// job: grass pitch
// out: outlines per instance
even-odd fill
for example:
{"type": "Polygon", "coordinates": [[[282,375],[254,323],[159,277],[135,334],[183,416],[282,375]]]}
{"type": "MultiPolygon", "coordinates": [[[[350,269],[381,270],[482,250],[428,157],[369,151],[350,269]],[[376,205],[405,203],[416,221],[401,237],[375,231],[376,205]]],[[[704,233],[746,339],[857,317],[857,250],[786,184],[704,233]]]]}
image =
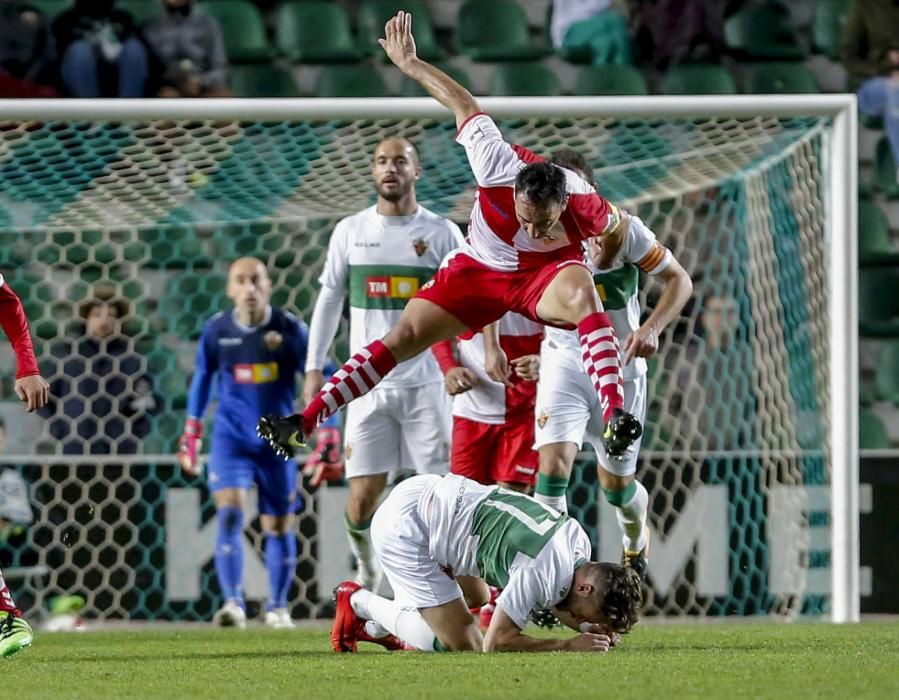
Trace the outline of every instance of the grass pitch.
{"type": "Polygon", "coordinates": [[[387,653],[371,646],[371,653],[339,655],[330,652],[326,629],[273,631],[257,628],[240,631],[207,629],[88,632],[83,634],[37,633],[33,648],[0,665],[0,698],[12,700],[98,700],[103,698],[178,699],[332,698],[336,700],[410,700],[415,698],[465,700],[472,698],[511,699],[652,698],[807,698],[812,697],[899,698],[899,622],[888,622],[846,626],[815,624],[660,625],[642,624],[619,647],[605,655],[563,653],[523,654],[455,654],[387,653]]]}

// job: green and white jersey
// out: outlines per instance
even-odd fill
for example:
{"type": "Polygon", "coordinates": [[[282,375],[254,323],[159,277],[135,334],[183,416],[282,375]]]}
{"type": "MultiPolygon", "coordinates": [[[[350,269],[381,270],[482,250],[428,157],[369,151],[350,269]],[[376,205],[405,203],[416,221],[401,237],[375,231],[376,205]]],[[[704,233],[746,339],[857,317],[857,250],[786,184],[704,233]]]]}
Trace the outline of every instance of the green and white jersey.
{"type": "MultiPolygon", "coordinates": [[[[592,274],[597,292],[614,327],[619,343],[622,348],[626,338],[640,326],[640,307],[638,293],[639,269],[653,276],[667,268],[672,259],[672,253],[657,240],[655,234],[636,216],[630,215],[630,223],[624,242],[609,269],[598,269],[587,256],[585,261],[592,274]]],[[[583,370],[582,353],[578,332],[547,327],[541,351],[541,359],[575,370],[583,370]]],[[[622,379],[633,379],[646,373],[647,365],[645,358],[636,358],[622,368],[622,379]]]]}
{"type": "Polygon", "coordinates": [[[576,567],[589,559],[592,549],[589,538],[578,522],[526,495],[493,486],[486,486],[450,473],[438,481],[420,497],[419,512],[428,513],[429,551],[432,558],[455,575],[481,576],[487,583],[504,589],[496,601],[520,628],[524,628],[531,610],[538,607],[550,607],[562,601],[568,594],[576,567]]]}
{"type": "MultiPolygon", "coordinates": [[[[444,256],[464,242],[459,228],[453,223],[420,206],[414,215],[402,217],[382,216],[373,206],[338,222],[330,238],[325,266],[320,278],[321,287],[310,325],[309,347],[306,369],[322,369],[329,347],[337,331],[345,297],[349,294],[350,318],[350,350],[355,351],[384,336],[397,321],[406,304],[435,273],[444,256]]],[[[380,383],[380,387],[413,386],[442,381],[442,376],[431,353],[425,352],[400,364],[380,383]]]]}

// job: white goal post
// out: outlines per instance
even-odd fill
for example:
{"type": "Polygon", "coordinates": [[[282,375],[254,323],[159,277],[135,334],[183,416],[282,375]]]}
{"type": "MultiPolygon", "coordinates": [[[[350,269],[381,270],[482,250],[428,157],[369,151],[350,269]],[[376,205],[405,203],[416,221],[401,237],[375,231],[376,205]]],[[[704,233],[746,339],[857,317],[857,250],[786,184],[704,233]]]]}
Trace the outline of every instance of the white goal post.
{"type": "MultiPolygon", "coordinates": [[[[859,519],[857,241],[857,114],[854,94],[785,96],[701,96],[480,98],[482,109],[498,120],[530,120],[535,124],[534,133],[553,148],[566,144],[550,136],[554,123],[567,124],[566,120],[597,121],[596,142],[603,142],[609,129],[628,120],[639,120],[647,134],[660,124],[675,123],[688,130],[692,121],[718,136],[707,144],[708,152],[690,155],[710,164],[708,172],[694,163],[685,172],[695,172],[704,184],[696,188],[709,201],[713,201],[712,187],[741,173],[764,169],[775,156],[771,153],[739,159],[731,172],[720,164],[716,149],[726,152],[729,129],[739,137],[767,139],[768,130],[779,131],[779,123],[804,118],[821,120],[820,139],[814,158],[820,159],[820,196],[824,211],[809,212],[823,223],[823,271],[826,310],[820,310],[826,348],[813,348],[825,354],[820,369],[827,383],[819,389],[823,422],[827,429],[821,443],[826,474],[829,478],[830,594],[829,614],[833,623],[859,621],[859,519]],[[752,120],[760,121],[754,127],[743,129],[752,120]]],[[[0,100],[0,124],[172,122],[197,123],[251,122],[265,124],[337,120],[375,122],[379,134],[394,124],[420,120],[446,122],[452,119],[442,107],[430,98],[345,99],[71,100],[0,100]]],[[[629,204],[636,206],[684,194],[678,188],[662,183],[659,193],[647,199],[635,194],[629,204]]],[[[117,458],[118,464],[171,460],[161,448],[157,454],[117,458]]],[[[0,465],[35,464],[35,455],[4,455],[0,465]]],[[[47,462],[80,464],[90,462],[90,457],[58,457],[46,457],[47,462]]],[[[637,156],[633,167],[653,166],[656,156],[651,151],[637,156]]],[[[460,203],[442,212],[458,219],[470,197],[460,197],[460,203]]],[[[39,227],[10,224],[8,230],[26,237],[39,227]]],[[[60,218],[45,224],[46,231],[67,229],[72,225],[60,218]]],[[[0,141],[0,163],[16,155],[0,141]]],[[[106,221],[99,228],[113,230],[115,222],[106,221]]],[[[684,179],[681,189],[687,191],[692,183],[684,179]]],[[[596,178],[602,188],[602,164],[596,178]]],[[[781,321],[788,325],[796,319],[784,316],[781,321]]],[[[364,162],[368,153],[354,154],[364,162]]],[[[123,218],[122,227],[134,223],[123,218]]]]}

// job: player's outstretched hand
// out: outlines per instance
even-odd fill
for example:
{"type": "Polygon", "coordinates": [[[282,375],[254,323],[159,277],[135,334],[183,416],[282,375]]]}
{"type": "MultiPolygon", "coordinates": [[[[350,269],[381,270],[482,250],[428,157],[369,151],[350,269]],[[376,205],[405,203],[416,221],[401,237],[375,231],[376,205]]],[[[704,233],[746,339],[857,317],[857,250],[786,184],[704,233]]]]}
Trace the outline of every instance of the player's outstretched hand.
{"type": "Polygon", "coordinates": [[[455,367],[448,370],[445,375],[445,385],[448,395],[453,396],[464,393],[472,389],[477,381],[477,377],[473,371],[465,367],[455,367]]]}
{"type": "Polygon", "coordinates": [[[20,399],[26,402],[26,408],[27,412],[32,412],[37,409],[41,408],[47,404],[49,400],[49,385],[40,375],[31,375],[16,380],[15,385],[15,392],[20,399]]]}
{"type": "Polygon", "coordinates": [[[605,653],[611,648],[611,640],[606,634],[583,633],[567,640],[567,648],[571,651],[585,651],[605,653]]]}
{"type": "Polygon", "coordinates": [[[339,482],[343,480],[344,470],[344,463],[340,450],[341,438],[339,428],[328,426],[322,426],[316,431],[315,448],[308,456],[303,468],[303,476],[309,480],[308,484],[311,489],[316,489],[322,482],[339,482]]]}
{"type": "Polygon", "coordinates": [[[539,378],[540,356],[536,354],[520,356],[511,362],[514,372],[519,378],[525,381],[537,381],[539,378]]]}
{"type": "Polygon", "coordinates": [[[194,418],[188,418],[185,423],[184,431],[178,440],[178,460],[182,470],[189,476],[196,476],[200,474],[199,455],[202,447],[203,425],[201,421],[194,418]]]}
{"type": "Polygon", "coordinates": [[[385,24],[385,38],[379,38],[378,42],[393,63],[402,70],[413,60],[417,57],[415,42],[412,33],[412,19],[411,14],[401,10],[385,24]]]}

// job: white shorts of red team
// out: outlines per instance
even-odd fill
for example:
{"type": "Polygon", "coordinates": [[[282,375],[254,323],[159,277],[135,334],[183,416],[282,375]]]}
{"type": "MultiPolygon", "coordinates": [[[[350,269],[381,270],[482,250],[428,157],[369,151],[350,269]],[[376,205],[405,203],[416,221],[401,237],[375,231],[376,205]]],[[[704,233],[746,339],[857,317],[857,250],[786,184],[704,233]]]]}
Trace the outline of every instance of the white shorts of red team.
{"type": "Polygon", "coordinates": [[[402,471],[420,474],[447,474],[449,467],[449,450],[452,420],[450,403],[442,381],[407,388],[378,386],[368,393],[348,404],[344,437],[345,470],[347,478],[402,471]]]}
{"type": "MultiPolygon", "coordinates": [[[[535,450],[550,443],[571,442],[581,447],[585,439],[594,447],[600,464],[606,471],[619,476],[633,475],[636,471],[641,439],[634,442],[622,458],[612,459],[608,457],[601,435],[605,426],[602,416],[602,409],[594,386],[584,371],[544,360],[541,364],[535,411],[535,450]]],[[[636,378],[623,380],[624,404],[623,408],[644,423],[646,410],[647,381],[644,373],[636,378]]]]}
{"type": "Polygon", "coordinates": [[[426,476],[406,480],[397,485],[375,513],[371,527],[372,544],[377,559],[394,593],[394,600],[403,607],[414,608],[428,608],[442,605],[462,597],[462,592],[455,579],[446,573],[431,556],[429,550],[429,532],[426,514],[419,513],[419,498],[438,476],[426,476]]]}

